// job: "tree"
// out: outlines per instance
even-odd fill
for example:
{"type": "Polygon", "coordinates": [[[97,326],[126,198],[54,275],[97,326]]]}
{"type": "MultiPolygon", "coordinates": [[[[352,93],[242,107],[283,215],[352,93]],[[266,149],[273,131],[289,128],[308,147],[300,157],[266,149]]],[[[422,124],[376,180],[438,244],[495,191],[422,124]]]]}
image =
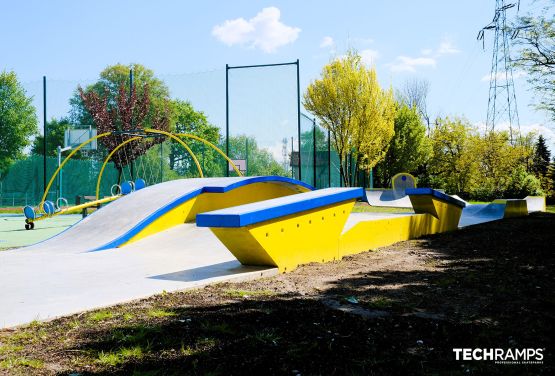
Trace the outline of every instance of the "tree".
{"type": "Polygon", "coordinates": [[[477,136],[476,131],[467,120],[459,118],[451,119],[447,117],[445,118],[438,118],[436,126],[431,133],[431,137],[433,152],[433,156],[430,161],[430,172],[434,175],[432,180],[433,184],[439,188],[445,189],[449,194],[467,194],[473,190],[475,186],[477,178],[478,164],[476,155],[473,149],[477,136]]]}
{"type": "Polygon", "coordinates": [[[389,186],[391,177],[400,172],[406,172],[413,173],[430,158],[432,151],[431,144],[426,136],[426,127],[422,120],[418,109],[414,106],[410,106],[405,103],[398,103],[394,123],[395,134],[391,141],[388,151],[383,161],[378,164],[376,173],[380,181],[383,186],[389,186]]]}
{"type": "MultiPolygon", "coordinates": [[[[170,120],[169,105],[162,109],[150,106],[150,94],[148,84],[143,85],[141,94],[137,95],[136,85],[132,86],[130,95],[127,94],[123,83],[113,104],[107,88],[102,96],[93,90],[87,92],[78,87],[79,94],[97,129],[98,134],[109,132],[126,132],[112,134],[106,137],[100,138],[100,142],[105,146],[108,152],[112,151],[122,143],[131,138],[137,130],[148,128],[164,131],[170,131],[169,124],[170,120]]],[[[118,182],[121,177],[123,167],[127,166],[140,156],[146,153],[149,148],[163,141],[163,137],[153,137],[149,139],[127,143],[112,156],[112,160],[119,171],[118,182]]]]}
{"type": "Polygon", "coordinates": [[[425,123],[429,133],[430,129],[430,117],[427,111],[427,101],[430,85],[429,80],[415,78],[414,79],[408,80],[404,83],[401,94],[401,101],[405,102],[410,107],[415,107],[422,119],[425,123]]]}
{"type": "MultiPolygon", "coordinates": [[[[64,145],[65,131],[71,128],[71,124],[68,118],[62,118],[58,120],[54,119],[47,123],[47,156],[57,156],[57,146],[61,146],[63,149],[64,145]]],[[[41,134],[34,139],[31,150],[31,154],[43,155],[44,151],[44,143],[43,145],[44,138],[41,134]]]]}
{"type": "Polygon", "coordinates": [[[0,75],[0,176],[3,176],[14,161],[22,157],[24,149],[30,144],[30,138],[38,132],[36,111],[32,103],[32,97],[27,97],[24,89],[18,81],[15,73],[3,71],[0,75]]]}
{"type": "Polygon", "coordinates": [[[332,144],[339,157],[340,163],[340,174],[345,186],[357,185],[357,172],[358,168],[367,170],[373,167],[384,157],[391,139],[394,133],[394,124],[395,109],[392,89],[382,90],[378,82],[375,69],[366,67],[362,62],[360,57],[355,51],[351,51],[344,57],[335,59],[324,67],[321,74],[321,78],[311,82],[303,96],[303,103],[306,109],[312,112],[323,126],[330,131],[332,144]],[[354,166],[350,165],[353,159],[354,166]]]}
{"type": "MultiPolygon", "coordinates": [[[[100,74],[99,80],[93,84],[84,88],[83,91],[86,94],[93,92],[100,96],[106,96],[108,107],[115,107],[117,104],[117,100],[121,86],[125,89],[125,93],[129,94],[130,80],[129,71],[133,70],[133,82],[136,88],[138,97],[142,95],[144,88],[148,87],[150,100],[149,109],[149,115],[145,119],[147,127],[150,125],[150,115],[156,112],[163,112],[170,97],[169,90],[164,82],[154,76],[154,72],[140,64],[131,64],[127,65],[117,64],[105,68],[100,74]]],[[[76,90],[75,94],[70,100],[70,121],[74,124],[80,124],[89,125],[94,122],[82,99],[79,90],[76,90]]]]}
{"type": "Polygon", "coordinates": [[[506,131],[492,131],[474,138],[473,145],[473,154],[475,155],[478,167],[477,172],[476,185],[471,193],[471,197],[478,200],[487,201],[504,197],[511,193],[506,191],[511,184],[515,185],[518,179],[519,183],[527,179],[526,162],[528,149],[518,144],[512,145],[510,141],[510,134],[506,131]],[[524,171],[524,178],[521,179],[523,173],[513,174],[516,169],[524,171]]]}
{"type": "Polygon", "coordinates": [[[262,175],[269,175],[290,176],[280,163],[277,162],[270,152],[264,149],[258,147],[255,138],[244,135],[237,135],[229,138],[230,149],[230,153],[229,157],[232,159],[247,159],[247,173],[249,176],[262,175]]]}
{"type": "MultiPolygon", "coordinates": [[[[178,100],[171,101],[172,114],[172,118],[175,123],[173,127],[176,133],[186,133],[193,134],[210,142],[215,145],[218,145],[221,139],[219,128],[209,123],[206,116],[203,112],[195,111],[190,102],[178,100]]],[[[222,176],[222,166],[226,163],[220,155],[213,149],[198,141],[188,139],[184,139],[197,157],[202,167],[205,176],[222,176]]],[[[183,176],[197,176],[198,172],[196,167],[190,155],[184,150],[182,146],[176,143],[172,143],[169,156],[170,169],[174,170],[183,176]]]]}
{"type": "Polygon", "coordinates": [[[514,28],[514,43],[519,50],[515,62],[516,66],[524,69],[528,74],[528,80],[536,91],[540,99],[536,107],[547,111],[555,121],[555,14],[553,5],[545,7],[540,16],[534,16],[530,15],[519,18],[514,28]]]}
{"type": "Polygon", "coordinates": [[[540,179],[547,176],[548,171],[551,158],[551,154],[546,144],[545,138],[540,134],[536,143],[533,158],[532,172],[540,179]]]}

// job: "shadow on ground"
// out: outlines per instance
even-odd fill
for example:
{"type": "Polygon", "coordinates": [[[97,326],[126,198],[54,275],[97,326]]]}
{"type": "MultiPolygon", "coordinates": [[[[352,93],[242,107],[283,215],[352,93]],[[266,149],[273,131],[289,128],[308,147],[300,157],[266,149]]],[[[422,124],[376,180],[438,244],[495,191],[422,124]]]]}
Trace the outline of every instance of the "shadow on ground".
{"type": "MultiPolygon", "coordinates": [[[[552,340],[555,299],[554,247],[555,243],[555,215],[545,213],[471,227],[460,231],[397,244],[387,249],[420,260],[414,268],[389,267],[379,270],[360,268],[346,277],[337,279],[315,292],[309,293],[311,266],[281,277],[280,283],[287,281],[292,285],[302,280],[306,288],[280,288],[275,278],[240,285],[226,284],[190,292],[157,296],[127,308],[121,306],[114,318],[93,324],[82,318],[69,317],[47,325],[57,325],[57,330],[74,325],[64,344],[46,346],[40,356],[51,359],[47,369],[63,375],[71,371],[83,374],[226,374],[370,374],[519,374],[554,374],[552,340]],[[519,365],[502,365],[487,361],[455,361],[453,348],[545,348],[543,364],[519,365]],[[154,309],[160,309],[158,314],[136,314],[154,309]]],[[[371,262],[371,253],[349,257],[345,264],[371,262]]],[[[325,273],[326,266],[319,266],[320,273],[325,273]]],[[[46,343],[52,334],[45,334],[46,343]]]]}

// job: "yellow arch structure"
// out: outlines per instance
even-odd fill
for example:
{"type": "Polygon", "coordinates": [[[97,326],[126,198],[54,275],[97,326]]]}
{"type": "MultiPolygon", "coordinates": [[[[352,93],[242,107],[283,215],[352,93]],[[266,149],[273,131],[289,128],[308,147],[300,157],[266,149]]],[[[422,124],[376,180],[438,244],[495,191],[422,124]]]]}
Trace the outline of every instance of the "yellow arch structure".
{"type": "MultiPolygon", "coordinates": [[[[197,140],[212,148],[228,161],[237,174],[239,176],[243,176],[239,169],[227,155],[223,151],[213,144],[206,140],[195,135],[182,133],[178,134],[173,134],[165,131],[150,129],[145,129],[144,133],[162,134],[174,140],[184,147],[191,156],[199,172],[200,177],[203,178],[204,176],[201,166],[196,156],[189,146],[182,140],[178,137],[184,137],[197,140]]],[[[113,132],[106,132],[95,136],[77,146],[62,162],[55,171],[46,187],[46,188],[39,204],[39,209],[42,210],[48,193],[52,185],[60,171],[69,160],[80,150],[85,146],[93,141],[113,134],[113,132]]],[[[101,179],[105,168],[111,157],[122,147],[128,143],[142,138],[140,135],[129,139],[120,144],[108,155],[103,164],[97,180],[96,193],[96,199],[99,200],[99,191],[101,179]]]]}
{"type": "Polygon", "coordinates": [[[165,131],[150,129],[144,129],[145,133],[150,133],[166,135],[167,136],[181,144],[189,153],[193,159],[199,172],[201,178],[204,178],[203,172],[199,162],[196,156],[186,143],[182,140],[177,137],[173,134],[165,131]]]}
{"type": "Polygon", "coordinates": [[[103,174],[104,171],[107,164],[113,155],[114,154],[122,147],[128,143],[142,138],[141,136],[137,136],[132,138],[131,138],[121,143],[115,148],[111,151],[104,161],[100,171],[97,179],[96,192],[96,200],[99,200],[100,185],[103,174]]]}
{"type": "MultiPolygon", "coordinates": [[[[141,135],[132,138],[125,141],[117,146],[106,158],[99,173],[97,181],[96,190],[96,200],[99,200],[100,186],[104,170],[107,164],[110,160],[113,155],[122,147],[126,144],[135,140],[142,139],[141,135]]],[[[185,147],[195,161],[198,171],[199,169],[199,173],[203,178],[203,173],[197,158],[196,156],[188,146],[182,142],[180,144],[185,147]]]]}
{"type": "Polygon", "coordinates": [[[58,167],[55,172],[52,176],[45,190],[41,200],[39,204],[39,209],[44,211],[43,206],[50,188],[59,172],[71,157],[77,153],[81,148],[95,140],[105,137],[113,133],[111,132],[106,132],[99,135],[97,135],[82,143],[74,149],[63,161],[58,167]]]}
{"type": "Polygon", "coordinates": [[[243,176],[239,169],[238,168],[228,156],[220,149],[213,144],[206,140],[194,135],[190,134],[178,133],[179,134],[175,134],[175,136],[185,137],[194,139],[204,143],[205,144],[212,148],[225,158],[231,165],[232,167],[238,175],[239,177],[243,176]]]}

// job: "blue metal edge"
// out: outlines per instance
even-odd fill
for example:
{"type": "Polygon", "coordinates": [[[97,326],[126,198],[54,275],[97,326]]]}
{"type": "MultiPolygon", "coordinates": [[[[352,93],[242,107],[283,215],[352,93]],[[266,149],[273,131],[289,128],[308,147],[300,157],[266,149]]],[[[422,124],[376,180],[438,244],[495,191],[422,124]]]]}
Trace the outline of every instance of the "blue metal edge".
{"type": "Polygon", "coordinates": [[[204,187],[203,193],[224,193],[237,188],[250,184],[265,182],[279,182],[288,183],[294,185],[300,186],[312,191],[316,189],[313,186],[298,180],[286,177],[276,176],[256,176],[248,179],[240,180],[236,182],[223,187],[213,186],[215,187],[204,187]]]}
{"type": "Polygon", "coordinates": [[[233,189],[250,184],[261,182],[279,182],[288,183],[294,185],[302,186],[311,190],[315,190],[312,186],[297,180],[290,178],[275,176],[261,176],[241,180],[224,187],[203,187],[189,193],[177,199],[171,203],[157,210],[144,219],[127,232],[110,242],[89,251],[92,252],[115,248],[127,242],[154,221],[169,211],[180,205],[186,201],[203,193],[224,193],[233,189]]]}
{"type": "MultiPolygon", "coordinates": [[[[359,199],[364,198],[364,192],[363,188],[345,188],[344,190],[326,196],[304,199],[274,207],[256,209],[251,212],[240,214],[218,214],[217,211],[197,214],[196,223],[198,227],[241,227],[262,222],[313,209],[324,206],[354,199],[359,199]]],[[[296,199],[300,198],[302,195],[287,196],[296,199]]]]}
{"type": "Polygon", "coordinates": [[[466,206],[466,203],[450,196],[444,193],[438,191],[431,188],[408,188],[405,190],[405,194],[410,196],[413,195],[431,195],[436,198],[463,208],[466,206]]]}

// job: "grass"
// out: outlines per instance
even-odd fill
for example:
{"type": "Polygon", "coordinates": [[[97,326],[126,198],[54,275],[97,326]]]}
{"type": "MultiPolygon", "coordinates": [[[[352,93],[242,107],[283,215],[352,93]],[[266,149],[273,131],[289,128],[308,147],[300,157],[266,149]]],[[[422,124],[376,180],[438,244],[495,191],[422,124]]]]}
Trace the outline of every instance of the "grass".
{"type": "Polygon", "coordinates": [[[167,311],[163,309],[152,309],[147,312],[147,316],[153,318],[159,318],[176,316],[177,315],[176,313],[171,311],[167,311]]]}
{"type": "Polygon", "coordinates": [[[99,322],[111,319],[114,317],[114,313],[107,311],[100,311],[92,313],[88,316],[88,320],[95,322],[99,322]]]}
{"type": "Polygon", "coordinates": [[[354,206],[352,210],[353,213],[360,213],[364,212],[377,213],[412,213],[415,211],[411,208],[384,207],[372,206],[363,204],[359,204],[354,206]]]}
{"type": "Polygon", "coordinates": [[[267,296],[271,296],[276,294],[275,292],[268,290],[255,290],[251,291],[247,290],[242,290],[228,289],[224,291],[227,295],[233,298],[247,298],[252,297],[267,296]]]}
{"type": "Polygon", "coordinates": [[[546,211],[550,213],[554,213],[555,215],[555,205],[549,205],[546,207],[546,211]]]}
{"type": "Polygon", "coordinates": [[[282,338],[276,333],[276,331],[272,329],[266,329],[260,331],[253,335],[253,338],[258,341],[266,344],[270,344],[277,345],[278,341],[282,338]]]}
{"type": "Polygon", "coordinates": [[[96,362],[102,365],[114,367],[119,365],[131,359],[142,359],[144,355],[143,350],[140,346],[135,346],[133,347],[124,347],[112,352],[106,352],[102,351],[99,353],[96,362]]]}
{"type": "Polygon", "coordinates": [[[0,361],[0,369],[9,369],[25,367],[27,368],[40,369],[44,367],[44,363],[40,360],[23,357],[10,357],[0,361]]]}
{"type": "Polygon", "coordinates": [[[379,296],[381,297],[375,297],[370,300],[367,304],[370,308],[377,309],[383,309],[390,308],[393,304],[393,300],[389,298],[379,296]]]}
{"type": "Polygon", "coordinates": [[[10,344],[6,344],[4,345],[0,345],[0,356],[13,353],[18,352],[24,349],[24,347],[19,345],[10,344]]]}

